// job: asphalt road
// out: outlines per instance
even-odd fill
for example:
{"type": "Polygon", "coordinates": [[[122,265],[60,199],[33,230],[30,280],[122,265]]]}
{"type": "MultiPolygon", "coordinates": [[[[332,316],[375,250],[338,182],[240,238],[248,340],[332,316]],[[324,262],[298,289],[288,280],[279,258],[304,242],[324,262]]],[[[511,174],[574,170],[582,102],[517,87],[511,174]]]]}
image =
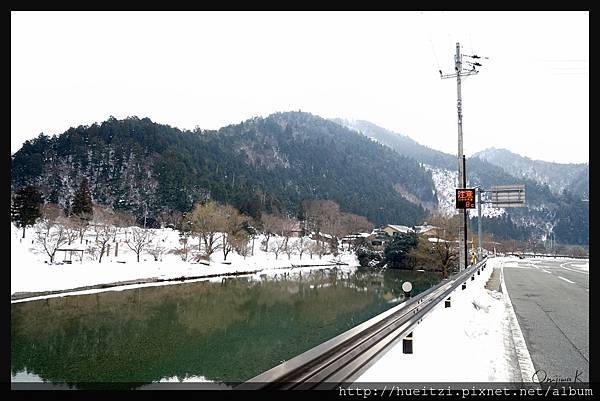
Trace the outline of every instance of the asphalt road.
{"type": "Polygon", "coordinates": [[[584,265],[589,260],[538,258],[515,259],[504,261],[504,280],[535,369],[539,376],[533,380],[556,382],[567,380],[589,382],[589,271],[576,265],[584,265]]]}

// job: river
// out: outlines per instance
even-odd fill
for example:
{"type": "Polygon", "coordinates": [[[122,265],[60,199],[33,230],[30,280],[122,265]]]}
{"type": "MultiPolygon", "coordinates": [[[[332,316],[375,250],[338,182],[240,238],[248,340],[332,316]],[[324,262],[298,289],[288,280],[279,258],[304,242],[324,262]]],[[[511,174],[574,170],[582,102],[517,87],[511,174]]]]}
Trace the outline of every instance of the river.
{"type": "Polygon", "coordinates": [[[11,365],[12,381],[36,380],[78,388],[138,388],[151,383],[186,380],[205,381],[230,385],[244,381],[333,337],[402,302],[402,283],[409,280],[413,285],[413,296],[440,282],[440,276],[434,273],[393,270],[378,271],[350,268],[332,268],[307,272],[291,271],[289,275],[236,277],[217,282],[205,281],[63,297],[11,304],[11,365]]]}

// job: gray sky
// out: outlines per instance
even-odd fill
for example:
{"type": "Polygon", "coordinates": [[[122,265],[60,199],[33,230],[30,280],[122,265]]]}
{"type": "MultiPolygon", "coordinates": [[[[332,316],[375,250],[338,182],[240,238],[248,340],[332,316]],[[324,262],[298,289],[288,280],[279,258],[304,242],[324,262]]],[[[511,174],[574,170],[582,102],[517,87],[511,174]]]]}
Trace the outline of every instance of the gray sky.
{"type": "Polygon", "coordinates": [[[440,80],[438,69],[452,73],[455,42],[460,41],[463,53],[489,56],[477,76],[467,77],[463,83],[463,112],[464,148],[467,155],[489,147],[504,148],[535,159],[560,162],[589,162],[589,12],[209,12],[11,12],[11,153],[42,132],[50,135],[62,133],[70,127],[104,121],[111,115],[120,118],[135,115],[181,128],[213,129],[277,111],[302,110],[328,118],[364,119],[410,137],[427,146],[453,154],[457,153],[456,80],[440,80]]]}

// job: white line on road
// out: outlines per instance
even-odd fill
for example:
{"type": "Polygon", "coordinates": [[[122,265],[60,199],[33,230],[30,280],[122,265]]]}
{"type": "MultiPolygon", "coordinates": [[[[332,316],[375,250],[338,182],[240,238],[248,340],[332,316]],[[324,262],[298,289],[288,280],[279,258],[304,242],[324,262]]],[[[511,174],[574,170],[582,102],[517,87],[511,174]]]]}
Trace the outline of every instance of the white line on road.
{"type": "Polygon", "coordinates": [[[552,274],[552,273],[544,269],[542,269],[545,273],[552,274]]]}
{"type": "MultiPolygon", "coordinates": [[[[535,371],[535,369],[518,321],[511,301],[507,289],[504,278],[504,264],[502,261],[500,266],[502,295],[503,293],[506,309],[505,309],[509,316],[509,326],[511,331],[513,342],[517,356],[517,361],[521,375],[522,382],[533,382],[533,378],[535,371]]],[[[538,383],[535,387],[539,387],[538,383]]]]}
{"type": "Polygon", "coordinates": [[[581,270],[572,269],[565,267],[561,265],[561,269],[562,267],[563,269],[571,271],[580,273],[584,274],[589,275],[589,272],[579,271],[581,270]]]}
{"type": "Polygon", "coordinates": [[[567,282],[575,284],[573,283],[576,283],[572,281],[565,278],[561,276],[559,276],[557,277],[567,282]]]}

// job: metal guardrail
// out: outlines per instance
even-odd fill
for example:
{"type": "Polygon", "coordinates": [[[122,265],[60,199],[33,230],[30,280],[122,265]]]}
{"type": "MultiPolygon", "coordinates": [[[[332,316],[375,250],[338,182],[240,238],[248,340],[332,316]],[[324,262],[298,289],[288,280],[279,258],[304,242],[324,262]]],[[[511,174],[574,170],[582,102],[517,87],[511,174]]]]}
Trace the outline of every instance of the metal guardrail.
{"type": "Polygon", "coordinates": [[[339,384],[354,381],[382,356],[390,348],[412,331],[440,302],[444,300],[461,284],[468,282],[469,278],[474,276],[478,269],[486,267],[487,258],[447,279],[422,293],[319,345],[258,375],[244,383],[238,385],[235,389],[333,389],[339,384]]]}

